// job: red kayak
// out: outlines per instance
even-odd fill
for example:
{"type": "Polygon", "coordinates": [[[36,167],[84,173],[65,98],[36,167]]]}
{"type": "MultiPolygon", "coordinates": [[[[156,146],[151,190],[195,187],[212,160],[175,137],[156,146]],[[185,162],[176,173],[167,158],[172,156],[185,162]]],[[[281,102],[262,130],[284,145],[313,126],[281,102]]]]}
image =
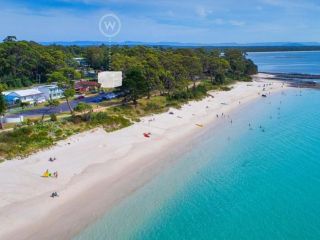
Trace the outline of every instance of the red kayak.
{"type": "Polygon", "coordinates": [[[150,133],[144,133],[143,135],[145,136],[143,137],[150,138],[150,133]]]}

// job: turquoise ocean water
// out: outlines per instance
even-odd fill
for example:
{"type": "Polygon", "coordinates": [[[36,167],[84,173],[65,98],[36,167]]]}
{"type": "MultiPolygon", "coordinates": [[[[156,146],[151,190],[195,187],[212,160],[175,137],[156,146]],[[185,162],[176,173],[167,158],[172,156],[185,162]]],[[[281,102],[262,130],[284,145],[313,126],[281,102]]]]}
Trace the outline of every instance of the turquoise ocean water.
{"type": "Polygon", "coordinates": [[[195,143],[192,150],[182,155],[178,162],[117,206],[110,212],[75,238],[79,240],[86,239],[134,239],[138,240],[161,239],[278,239],[320,239],[320,107],[320,92],[316,90],[302,90],[301,95],[298,89],[286,91],[286,94],[279,93],[267,99],[261,99],[243,107],[233,114],[233,125],[228,119],[220,120],[219,127],[210,129],[195,143]]]}

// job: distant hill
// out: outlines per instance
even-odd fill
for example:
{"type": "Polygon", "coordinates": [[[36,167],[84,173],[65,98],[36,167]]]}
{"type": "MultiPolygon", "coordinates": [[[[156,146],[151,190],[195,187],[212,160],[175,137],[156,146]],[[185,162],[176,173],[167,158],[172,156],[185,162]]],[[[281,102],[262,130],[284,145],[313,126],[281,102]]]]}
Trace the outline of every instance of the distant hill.
{"type": "MultiPolygon", "coordinates": [[[[251,43],[216,43],[210,44],[192,43],[170,42],[144,42],[127,41],[123,42],[111,42],[112,45],[131,46],[136,46],[140,45],[149,46],[185,47],[301,47],[320,46],[320,42],[273,42],[251,43]]],[[[106,41],[74,41],[70,42],[64,41],[58,41],[56,42],[41,42],[41,44],[46,45],[57,45],[70,46],[74,45],[81,46],[92,46],[107,45],[110,43],[106,41]]]]}
{"type": "MultiPolygon", "coordinates": [[[[148,42],[141,42],[127,41],[125,42],[111,42],[111,45],[126,46],[132,47],[135,46],[163,47],[166,48],[197,48],[216,49],[220,49],[222,50],[230,48],[235,48],[243,50],[245,52],[261,52],[284,51],[320,51],[320,42],[276,42],[254,43],[225,43],[207,44],[191,43],[169,42],[158,42],[154,43],[148,42]]],[[[95,41],[78,41],[68,42],[61,41],[57,42],[45,42],[39,43],[45,45],[51,45],[74,46],[80,46],[84,47],[93,46],[109,45],[109,42],[95,41]]]]}

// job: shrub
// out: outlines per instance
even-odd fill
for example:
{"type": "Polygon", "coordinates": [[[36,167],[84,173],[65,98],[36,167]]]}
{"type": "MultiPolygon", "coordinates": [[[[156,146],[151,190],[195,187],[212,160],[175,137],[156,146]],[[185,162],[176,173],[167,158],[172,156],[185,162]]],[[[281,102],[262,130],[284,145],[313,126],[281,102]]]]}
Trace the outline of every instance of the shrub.
{"type": "Polygon", "coordinates": [[[144,110],[149,112],[150,111],[155,111],[159,110],[160,106],[157,104],[153,102],[148,102],[145,107],[144,110]]]}
{"type": "Polygon", "coordinates": [[[92,110],[92,106],[86,103],[81,102],[79,103],[78,103],[76,107],[75,106],[74,111],[83,113],[84,112],[92,110]]]}
{"type": "Polygon", "coordinates": [[[71,118],[71,122],[75,124],[80,124],[82,121],[82,117],[77,115],[72,115],[71,118]]]}
{"type": "Polygon", "coordinates": [[[52,113],[51,115],[50,113],[50,119],[52,122],[56,122],[58,120],[56,114],[52,113]]]}
{"type": "Polygon", "coordinates": [[[96,124],[103,124],[107,122],[108,120],[108,114],[105,112],[100,112],[96,114],[93,114],[91,118],[91,123],[96,124]]]}
{"type": "Polygon", "coordinates": [[[231,88],[227,86],[223,86],[222,85],[221,90],[226,91],[230,91],[231,89],[231,88]]]}
{"type": "Polygon", "coordinates": [[[116,116],[110,116],[105,112],[98,112],[100,113],[92,114],[90,122],[92,126],[102,125],[105,129],[107,131],[112,131],[126,127],[131,125],[131,121],[127,119],[122,116],[114,115],[116,116]]]}

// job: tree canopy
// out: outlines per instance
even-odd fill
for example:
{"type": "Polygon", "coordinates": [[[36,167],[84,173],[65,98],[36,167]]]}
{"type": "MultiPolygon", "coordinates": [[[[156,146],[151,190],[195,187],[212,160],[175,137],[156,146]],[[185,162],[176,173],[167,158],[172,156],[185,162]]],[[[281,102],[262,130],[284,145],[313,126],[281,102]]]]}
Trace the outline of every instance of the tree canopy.
{"type": "Polygon", "coordinates": [[[142,94],[149,97],[153,91],[169,95],[182,90],[187,90],[192,82],[196,85],[196,81],[210,79],[212,84],[223,84],[227,79],[240,80],[247,80],[249,76],[257,72],[257,67],[252,61],[247,59],[245,52],[238,49],[228,49],[221,51],[217,49],[185,48],[167,48],[138,46],[134,47],[118,46],[89,46],[85,47],[75,46],[44,46],[33,42],[19,41],[13,36],[8,36],[0,46],[0,83],[9,88],[17,88],[27,86],[36,83],[56,82],[66,90],[65,95],[67,100],[74,96],[73,85],[73,80],[81,78],[84,73],[84,69],[78,67],[73,58],[80,57],[86,59],[86,70],[90,69],[96,71],[110,69],[114,71],[122,71],[124,76],[124,89],[129,93],[132,101],[136,102],[137,97],[142,94]]]}
{"type": "Polygon", "coordinates": [[[1,84],[0,86],[0,116],[4,115],[6,110],[6,104],[3,93],[2,93],[4,89],[4,88],[1,84]]]}
{"type": "Polygon", "coordinates": [[[6,85],[10,88],[15,88],[28,86],[33,83],[44,82],[48,82],[48,74],[61,68],[67,66],[67,59],[72,57],[63,51],[54,49],[53,47],[40,45],[34,42],[20,41],[15,41],[15,37],[9,35],[0,46],[0,82],[6,85]]]}

